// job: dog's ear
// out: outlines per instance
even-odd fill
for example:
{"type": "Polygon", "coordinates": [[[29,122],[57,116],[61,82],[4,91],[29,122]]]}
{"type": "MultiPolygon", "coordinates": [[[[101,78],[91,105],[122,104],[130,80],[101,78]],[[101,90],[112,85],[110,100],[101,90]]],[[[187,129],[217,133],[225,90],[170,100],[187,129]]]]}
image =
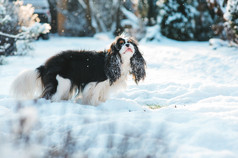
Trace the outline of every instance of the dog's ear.
{"type": "Polygon", "coordinates": [[[122,62],[121,59],[121,55],[120,57],[119,51],[116,47],[116,44],[114,43],[112,43],[111,46],[106,55],[105,64],[105,73],[109,80],[111,86],[117,79],[119,79],[121,75],[121,70],[120,66],[122,62]]]}
{"type": "Polygon", "coordinates": [[[133,55],[130,60],[131,67],[132,69],[131,73],[133,76],[134,81],[135,81],[137,85],[139,81],[144,79],[146,76],[146,70],[145,72],[146,63],[142,55],[137,46],[137,44],[133,43],[133,44],[135,51],[133,55]]]}

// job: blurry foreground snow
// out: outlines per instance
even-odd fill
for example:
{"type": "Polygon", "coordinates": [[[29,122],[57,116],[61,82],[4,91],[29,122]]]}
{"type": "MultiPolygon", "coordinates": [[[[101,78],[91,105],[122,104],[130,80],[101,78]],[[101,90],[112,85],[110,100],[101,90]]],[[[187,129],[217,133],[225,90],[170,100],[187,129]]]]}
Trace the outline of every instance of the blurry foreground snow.
{"type": "Polygon", "coordinates": [[[137,86],[130,78],[128,82],[128,88],[124,91],[111,97],[107,102],[96,107],[77,104],[72,101],[52,102],[42,99],[36,101],[28,100],[19,103],[8,95],[10,85],[16,75],[24,69],[33,69],[43,63],[46,59],[62,50],[73,49],[90,49],[103,50],[109,47],[112,40],[101,35],[96,38],[78,38],[52,37],[48,42],[40,40],[34,43],[35,50],[30,56],[16,57],[8,57],[8,64],[0,67],[0,148],[1,158],[9,158],[16,157],[20,158],[41,157],[85,157],[94,158],[129,157],[142,158],[146,157],[197,158],[201,157],[232,158],[238,156],[238,77],[237,64],[238,58],[237,49],[233,48],[219,47],[216,50],[209,46],[209,42],[178,42],[162,38],[160,42],[140,43],[140,47],[147,62],[147,78],[137,86]],[[149,106],[162,107],[151,110],[149,106]]]}

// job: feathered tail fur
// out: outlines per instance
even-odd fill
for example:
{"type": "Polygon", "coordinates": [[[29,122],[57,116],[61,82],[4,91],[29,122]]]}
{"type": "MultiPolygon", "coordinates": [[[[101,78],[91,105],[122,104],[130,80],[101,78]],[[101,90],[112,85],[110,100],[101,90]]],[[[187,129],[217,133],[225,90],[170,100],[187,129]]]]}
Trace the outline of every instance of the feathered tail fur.
{"type": "Polygon", "coordinates": [[[11,86],[10,93],[13,97],[20,99],[31,99],[39,97],[42,94],[43,88],[42,82],[40,77],[39,71],[35,70],[26,70],[21,73],[16,77],[11,86]]]}

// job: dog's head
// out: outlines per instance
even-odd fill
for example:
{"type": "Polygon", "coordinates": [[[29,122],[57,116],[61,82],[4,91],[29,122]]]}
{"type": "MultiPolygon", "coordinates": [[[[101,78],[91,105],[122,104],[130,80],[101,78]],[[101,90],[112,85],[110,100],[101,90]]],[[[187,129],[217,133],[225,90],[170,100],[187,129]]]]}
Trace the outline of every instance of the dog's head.
{"type": "Polygon", "coordinates": [[[113,84],[116,80],[120,78],[121,74],[121,64],[129,64],[131,68],[130,72],[133,76],[134,81],[137,83],[141,80],[145,78],[146,74],[145,69],[146,63],[140,51],[139,50],[137,42],[131,38],[117,37],[115,41],[111,45],[110,49],[108,51],[106,59],[106,74],[110,81],[110,84],[113,84]]]}

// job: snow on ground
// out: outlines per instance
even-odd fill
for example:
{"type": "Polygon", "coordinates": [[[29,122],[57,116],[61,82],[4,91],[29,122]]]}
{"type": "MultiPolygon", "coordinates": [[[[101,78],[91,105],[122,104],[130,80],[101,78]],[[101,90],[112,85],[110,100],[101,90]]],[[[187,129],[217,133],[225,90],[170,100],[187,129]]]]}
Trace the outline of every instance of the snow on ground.
{"type": "Polygon", "coordinates": [[[7,58],[8,64],[0,67],[0,158],[25,157],[97,157],[101,158],[114,157],[132,157],[141,158],[145,157],[186,158],[209,158],[213,157],[220,158],[235,158],[238,154],[238,73],[237,69],[238,61],[237,49],[221,47],[214,49],[206,42],[180,42],[164,39],[159,42],[140,43],[140,47],[147,62],[147,76],[145,80],[137,85],[129,78],[127,89],[113,96],[106,102],[96,107],[77,104],[72,101],[51,102],[43,99],[19,102],[10,97],[8,93],[11,83],[16,75],[24,69],[33,69],[44,63],[46,59],[62,50],[73,49],[93,49],[100,50],[107,49],[113,39],[100,38],[79,38],[53,37],[48,41],[40,40],[34,43],[35,51],[29,56],[7,58]]]}

